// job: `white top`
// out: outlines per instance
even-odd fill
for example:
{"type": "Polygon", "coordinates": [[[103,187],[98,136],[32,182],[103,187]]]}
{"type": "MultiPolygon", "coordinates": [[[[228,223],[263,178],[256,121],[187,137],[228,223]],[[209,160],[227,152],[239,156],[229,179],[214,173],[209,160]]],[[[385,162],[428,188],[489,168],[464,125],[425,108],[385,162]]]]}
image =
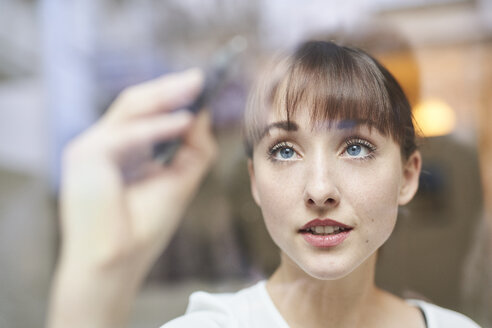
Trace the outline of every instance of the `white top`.
{"type": "MultiPolygon", "coordinates": [[[[263,328],[288,328],[288,325],[275,306],[268,293],[265,286],[265,281],[261,281],[254,285],[235,293],[217,294],[212,294],[204,292],[196,292],[191,295],[188,307],[184,316],[174,319],[160,328],[244,328],[248,327],[263,328]]],[[[480,328],[477,324],[467,317],[461,314],[423,301],[409,300],[408,302],[420,308],[424,314],[427,322],[427,328],[480,328]]]]}

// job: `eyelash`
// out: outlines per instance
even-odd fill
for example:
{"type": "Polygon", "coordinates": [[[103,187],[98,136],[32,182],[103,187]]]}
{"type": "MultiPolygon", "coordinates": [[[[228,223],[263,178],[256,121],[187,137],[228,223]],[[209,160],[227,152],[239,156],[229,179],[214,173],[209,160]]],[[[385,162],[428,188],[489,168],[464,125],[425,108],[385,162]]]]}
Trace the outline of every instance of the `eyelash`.
{"type": "Polygon", "coordinates": [[[345,147],[343,151],[343,154],[347,152],[348,148],[354,145],[359,145],[365,147],[369,150],[369,154],[359,157],[353,157],[351,156],[352,159],[357,160],[364,160],[373,159],[375,156],[374,152],[378,149],[373,144],[366,140],[359,137],[349,137],[344,141],[345,145],[345,147]]]}
{"type": "Polygon", "coordinates": [[[282,142],[275,141],[268,149],[268,159],[272,161],[273,162],[287,162],[290,160],[280,160],[274,157],[281,150],[285,148],[291,148],[297,155],[297,152],[293,144],[289,142],[285,141],[280,141],[282,142]]]}
{"type": "MultiPolygon", "coordinates": [[[[354,160],[366,160],[371,159],[375,157],[374,152],[378,149],[373,144],[366,140],[356,136],[348,137],[344,142],[345,146],[342,153],[343,154],[347,153],[348,148],[354,145],[359,145],[365,147],[369,150],[369,154],[359,157],[348,156],[354,160]]],[[[294,152],[294,153],[298,154],[293,144],[289,142],[285,141],[280,142],[276,141],[268,149],[268,159],[274,162],[287,162],[290,160],[281,160],[274,157],[280,150],[287,148],[291,148],[294,152]]]]}

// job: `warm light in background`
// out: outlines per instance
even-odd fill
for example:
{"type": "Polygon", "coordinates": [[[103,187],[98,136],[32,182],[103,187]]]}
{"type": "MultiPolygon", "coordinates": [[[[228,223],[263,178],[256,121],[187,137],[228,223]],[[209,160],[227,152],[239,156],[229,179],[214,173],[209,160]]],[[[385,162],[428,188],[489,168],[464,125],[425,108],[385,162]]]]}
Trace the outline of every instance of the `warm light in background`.
{"type": "Polygon", "coordinates": [[[451,133],[454,129],[456,122],[456,117],[454,112],[448,104],[439,99],[428,99],[422,101],[414,108],[414,112],[413,114],[418,128],[425,137],[432,137],[445,135],[451,133]]]}

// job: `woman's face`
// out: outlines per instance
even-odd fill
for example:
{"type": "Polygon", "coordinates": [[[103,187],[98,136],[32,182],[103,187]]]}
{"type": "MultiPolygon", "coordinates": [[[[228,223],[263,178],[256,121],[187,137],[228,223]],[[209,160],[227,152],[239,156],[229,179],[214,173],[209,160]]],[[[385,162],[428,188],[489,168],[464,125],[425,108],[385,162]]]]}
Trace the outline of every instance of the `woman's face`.
{"type": "Polygon", "coordinates": [[[268,127],[263,137],[254,149],[253,159],[249,166],[254,199],[261,208],[268,231],[283,253],[307,273],[318,279],[337,279],[346,276],[373,254],[389,237],[395,225],[398,207],[410,201],[417,188],[420,169],[420,154],[414,153],[406,164],[402,163],[399,145],[390,137],[380,134],[376,128],[344,122],[339,122],[311,127],[308,114],[300,112],[287,125],[286,118],[271,114],[268,127]]]}

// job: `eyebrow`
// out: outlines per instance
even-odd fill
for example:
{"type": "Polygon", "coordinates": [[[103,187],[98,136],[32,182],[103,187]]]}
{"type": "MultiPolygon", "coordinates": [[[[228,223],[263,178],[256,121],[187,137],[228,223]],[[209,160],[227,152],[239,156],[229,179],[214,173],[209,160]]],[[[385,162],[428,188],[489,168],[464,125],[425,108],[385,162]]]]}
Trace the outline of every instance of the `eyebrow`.
{"type": "Polygon", "coordinates": [[[297,123],[289,121],[279,121],[270,124],[266,126],[262,133],[260,135],[260,140],[267,134],[269,133],[271,129],[275,129],[275,128],[287,131],[298,131],[299,127],[297,123]]]}
{"type": "MultiPolygon", "coordinates": [[[[270,130],[275,129],[280,129],[289,132],[294,131],[294,132],[299,130],[299,126],[297,123],[290,121],[279,121],[270,124],[266,126],[260,135],[259,141],[266,135],[269,134],[270,130]]],[[[336,129],[341,130],[355,130],[365,125],[368,126],[372,126],[372,122],[369,120],[343,120],[336,123],[336,129]]]]}

